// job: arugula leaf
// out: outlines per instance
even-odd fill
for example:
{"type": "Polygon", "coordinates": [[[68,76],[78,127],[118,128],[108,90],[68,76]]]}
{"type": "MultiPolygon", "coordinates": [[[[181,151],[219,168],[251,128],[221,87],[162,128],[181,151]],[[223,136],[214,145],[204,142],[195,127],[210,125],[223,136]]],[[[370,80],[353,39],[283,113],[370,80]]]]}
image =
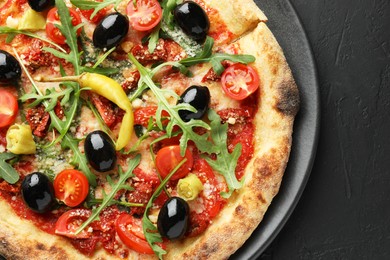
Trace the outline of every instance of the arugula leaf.
{"type": "Polygon", "coordinates": [[[148,37],[148,51],[151,53],[153,53],[158,43],[159,38],[160,26],[159,24],[152,32],[148,37]]]}
{"type": "MultiPolygon", "coordinates": [[[[163,255],[167,253],[166,251],[157,244],[163,242],[163,240],[156,227],[144,213],[142,220],[143,231],[146,239],[149,244],[154,252],[159,258],[160,259],[162,259],[163,255]]],[[[150,208],[152,204],[152,203],[151,204],[146,207],[150,208]]]]}
{"type": "Polygon", "coordinates": [[[116,47],[112,47],[111,49],[107,51],[100,57],[99,58],[93,66],[92,68],[96,69],[112,52],[116,49],[116,47]]]}
{"type": "Polygon", "coordinates": [[[212,48],[214,43],[214,39],[208,36],[206,39],[203,50],[195,56],[181,60],[179,63],[187,67],[201,63],[211,62],[211,63],[215,73],[220,76],[224,70],[224,68],[221,63],[222,61],[227,60],[240,63],[247,64],[255,61],[255,57],[251,55],[242,55],[234,54],[220,53],[216,53],[212,54],[212,48]]]}
{"type": "Polygon", "coordinates": [[[210,109],[208,112],[208,117],[211,122],[210,124],[211,128],[211,134],[213,141],[214,145],[219,147],[220,154],[216,154],[216,161],[208,157],[204,157],[211,167],[216,171],[223,175],[228,185],[229,191],[221,193],[222,197],[229,198],[234,191],[241,188],[243,184],[243,179],[240,183],[237,179],[235,173],[237,162],[241,154],[241,150],[242,148],[241,144],[237,144],[234,148],[233,152],[229,153],[227,146],[227,137],[228,123],[221,124],[221,120],[218,114],[214,111],[210,109]]]}
{"type": "MultiPolygon", "coordinates": [[[[85,72],[94,73],[105,75],[107,76],[119,73],[120,69],[118,67],[112,68],[114,67],[106,67],[102,65],[103,63],[113,51],[115,51],[116,47],[113,47],[107,51],[97,57],[92,58],[88,57],[88,61],[84,60],[86,62],[93,62],[93,61],[89,59],[97,59],[92,67],[86,66],[82,66],[81,69],[81,73],[85,72]]],[[[86,56],[89,56],[88,53],[90,54],[91,52],[92,51],[87,48],[87,45],[92,45],[92,43],[90,39],[86,39],[85,37],[82,38],[83,48],[83,57],[86,58],[86,56]],[[84,43],[87,42],[87,44],[84,43]]],[[[121,66],[123,65],[119,65],[117,66],[121,66]]]]}
{"type": "Polygon", "coordinates": [[[4,179],[7,182],[11,184],[15,184],[19,179],[19,175],[17,171],[8,163],[7,164],[7,160],[10,160],[16,157],[17,156],[11,153],[0,153],[0,177],[4,179]]]}
{"type": "Polygon", "coordinates": [[[197,53],[194,57],[191,58],[187,58],[183,60],[190,62],[188,61],[195,61],[208,58],[209,57],[212,55],[212,50],[214,43],[214,39],[210,37],[207,37],[204,44],[202,51],[197,53]]]}
{"type": "Polygon", "coordinates": [[[69,101],[71,92],[73,92],[73,88],[71,87],[67,87],[61,91],[57,92],[54,88],[52,89],[47,89],[45,95],[41,95],[34,93],[25,94],[21,97],[18,99],[24,102],[31,99],[35,101],[27,105],[29,106],[26,107],[34,107],[41,103],[45,100],[48,100],[48,105],[44,111],[48,111],[53,110],[56,105],[59,98],[62,97],[60,104],[63,106],[69,101]]]}
{"type": "MultiPolygon", "coordinates": [[[[66,53],[66,49],[65,51],[62,47],[55,43],[51,41],[46,38],[40,36],[36,34],[29,32],[30,31],[20,30],[4,26],[0,26],[0,34],[6,34],[9,36],[13,36],[17,34],[21,34],[34,38],[38,39],[50,44],[50,45],[54,46],[59,50],[64,53],[66,53]]],[[[11,39],[7,39],[7,43],[8,43],[13,39],[9,38],[11,39]]]]}
{"type": "Polygon", "coordinates": [[[92,67],[87,67],[83,66],[82,68],[81,66],[81,72],[95,73],[104,75],[108,76],[111,75],[116,74],[121,70],[117,68],[112,68],[100,67],[96,68],[92,67]]]}
{"type": "Polygon", "coordinates": [[[78,49],[77,36],[76,31],[84,24],[80,24],[77,26],[73,26],[72,19],[70,15],[69,10],[63,0],[55,0],[55,4],[58,10],[58,14],[60,19],[61,24],[55,24],[59,29],[66,39],[66,42],[70,49],[70,53],[61,53],[56,50],[52,48],[45,47],[44,50],[49,52],[58,57],[66,60],[72,64],[74,68],[76,76],[80,74],[80,60],[81,54],[78,49]]]}
{"type": "Polygon", "coordinates": [[[143,232],[147,241],[157,256],[158,256],[160,260],[165,253],[166,255],[166,251],[156,244],[163,242],[162,238],[158,231],[157,227],[152,223],[148,216],[148,211],[152,208],[154,200],[159,196],[164,189],[166,184],[177,170],[185,163],[187,159],[185,157],[166,177],[160,184],[156,189],[150,199],[146,207],[142,220],[143,232]]]}
{"type": "Polygon", "coordinates": [[[93,13],[91,14],[90,19],[91,19],[102,9],[110,5],[114,5],[116,9],[122,0],[107,0],[100,2],[85,0],[70,0],[71,3],[75,6],[83,10],[95,9],[93,13]]]}
{"type": "MultiPolygon", "coordinates": [[[[62,139],[68,132],[72,124],[74,118],[79,107],[79,103],[80,95],[81,90],[79,90],[73,94],[75,95],[68,96],[65,101],[72,105],[64,111],[65,120],[59,119],[54,110],[50,110],[46,109],[51,105],[45,99],[42,103],[46,108],[45,110],[49,113],[51,120],[50,125],[50,129],[54,128],[61,134],[57,138],[51,145],[53,145],[62,140],[62,139]]],[[[33,86],[39,95],[43,96],[43,95],[36,86],[35,82],[30,79],[33,86]]],[[[73,83],[66,82],[68,83],[62,83],[65,85],[72,85],[73,83]]]]}
{"type": "Polygon", "coordinates": [[[139,63],[132,54],[129,54],[129,58],[136,67],[140,73],[141,77],[139,81],[139,88],[145,89],[145,85],[151,90],[157,99],[159,104],[156,114],[156,122],[158,127],[163,131],[163,126],[161,116],[162,111],[165,110],[171,116],[165,130],[169,137],[172,136],[172,132],[175,125],[180,127],[183,133],[180,142],[181,152],[183,156],[189,140],[193,141],[201,152],[212,153],[218,153],[217,146],[212,145],[208,140],[208,134],[200,135],[193,131],[196,127],[200,127],[210,131],[210,126],[206,123],[200,120],[195,120],[193,119],[188,122],[184,122],[181,118],[178,113],[179,110],[184,110],[195,111],[197,110],[188,104],[179,104],[175,106],[171,106],[166,98],[168,96],[178,99],[179,97],[176,93],[170,90],[158,88],[152,79],[153,73],[147,68],[146,68],[139,63]]]}
{"type": "Polygon", "coordinates": [[[128,190],[132,190],[133,188],[125,184],[126,180],[130,178],[130,177],[134,177],[133,171],[140,161],[141,157],[138,153],[134,158],[129,161],[127,170],[124,174],[120,165],[118,170],[119,174],[119,180],[114,184],[109,176],[107,180],[110,184],[112,189],[108,195],[103,192],[104,197],[102,202],[98,208],[92,210],[92,215],[77,229],[76,234],[78,234],[85,228],[95,220],[99,220],[99,216],[102,210],[108,206],[113,205],[113,199],[119,190],[125,189],[128,190]]]}

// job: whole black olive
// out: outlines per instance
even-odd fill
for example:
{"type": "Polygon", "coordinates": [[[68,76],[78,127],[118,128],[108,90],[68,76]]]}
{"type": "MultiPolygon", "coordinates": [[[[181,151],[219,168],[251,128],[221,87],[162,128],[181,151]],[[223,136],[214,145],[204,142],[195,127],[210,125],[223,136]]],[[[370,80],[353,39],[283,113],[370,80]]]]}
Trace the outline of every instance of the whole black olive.
{"type": "Polygon", "coordinates": [[[193,85],[185,90],[179,99],[178,103],[187,103],[194,107],[198,112],[192,112],[188,110],[179,110],[179,114],[183,121],[187,122],[193,119],[198,119],[202,118],[207,111],[209,107],[210,99],[210,93],[208,88],[203,86],[199,86],[193,85]]]}
{"type": "Polygon", "coordinates": [[[19,63],[14,56],[13,56],[9,53],[3,50],[0,50],[0,83],[9,83],[18,79],[20,79],[21,75],[21,67],[19,63]]]}
{"type": "Polygon", "coordinates": [[[93,34],[93,43],[95,47],[100,48],[105,48],[110,49],[118,45],[124,39],[128,32],[129,28],[129,22],[127,17],[117,12],[108,15],[102,19],[96,27],[93,34]]]}
{"type": "Polygon", "coordinates": [[[34,211],[40,213],[44,213],[51,209],[55,201],[55,198],[53,186],[51,182],[47,176],[39,172],[35,172],[26,176],[22,182],[21,187],[22,198],[29,208],[34,211]]]}
{"type": "Polygon", "coordinates": [[[179,197],[172,197],[166,201],[162,207],[159,213],[157,223],[158,230],[161,235],[171,240],[178,239],[183,237],[187,230],[189,219],[189,207],[186,201],[179,197]]]}
{"type": "Polygon", "coordinates": [[[54,6],[54,0],[28,0],[28,3],[32,9],[38,12],[41,12],[52,6],[54,6]]]}
{"type": "Polygon", "coordinates": [[[91,166],[96,170],[100,172],[104,172],[114,169],[117,158],[114,144],[111,138],[104,131],[97,130],[88,134],[86,138],[84,146],[85,154],[91,166]]]}
{"type": "Polygon", "coordinates": [[[210,26],[209,18],[201,6],[194,2],[190,1],[189,2],[185,2],[177,6],[174,10],[174,17],[176,22],[183,31],[190,37],[196,41],[200,42],[204,42],[208,33],[210,26]]]}

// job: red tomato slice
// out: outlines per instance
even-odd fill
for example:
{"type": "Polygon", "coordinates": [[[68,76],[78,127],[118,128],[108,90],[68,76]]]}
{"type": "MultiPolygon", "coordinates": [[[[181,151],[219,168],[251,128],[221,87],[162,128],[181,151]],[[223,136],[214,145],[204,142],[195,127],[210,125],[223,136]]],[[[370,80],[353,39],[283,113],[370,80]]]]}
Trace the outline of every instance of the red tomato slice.
{"type": "Polygon", "coordinates": [[[228,67],[223,73],[221,79],[223,91],[230,97],[236,100],[243,100],[258,89],[260,80],[258,75],[256,71],[250,66],[238,63],[228,67]]]}
{"type": "Polygon", "coordinates": [[[88,238],[92,236],[92,233],[87,231],[87,229],[84,229],[83,231],[76,235],[75,233],[76,231],[82,224],[84,222],[90,217],[91,213],[91,211],[86,209],[73,209],[66,212],[57,220],[55,228],[55,233],[59,235],[65,236],[71,238],[88,238]]]}
{"type": "Polygon", "coordinates": [[[143,254],[154,254],[154,252],[146,240],[142,228],[142,224],[141,219],[138,219],[128,214],[121,214],[116,221],[115,226],[116,231],[118,235],[124,244],[133,250],[143,254]]]}
{"type": "Polygon", "coordinates": [[[72,169],[68,169],[59,173],[56,177],[54,181],[54,186],[55,194],[56,198],[64,202],[68,207],[74,207],[78,205],[84,201],[88,194],[89,188],[89,184],[87,179],[85,175],[81,172],[77,170],[72,169]]]}
{"type": "Polygon", "coordinates": [[[134,1],[130,1],[127,7],[127,14],[129,18],[130,23],[133,28],[138,31],[147,31],[155,27],[160,21],[162,17],[162,10],[160,5],[157,0],[137,0],[134,6],[134,1]]]}
{"type": "Polygon", "coordinates": [[[17,97],[12,94],[12,92],[6,89],[2,88],[0,88],[0,128],[5,127],[10,125],[14,122],[18,112],[18,106],[17,97]]]}
{"type": "MultiPolygon", "coordinates": [[[[65,44],[66,40],[66,39],[62,34],[60,30],[54,25],[56,24],[60,24],[60,20],[57,9],[55,6],[54,8],[50,9],[47,16],[46,31],[46,33],[51,40],[58,44],[65,44]]],[[[81,18],[79,14],[73,8],[69,8],[69,11],[72,18],[72,25],[75,26],[81,23],[81,18]]],[[[78,36],[81,32],[81,28],[77,30],[77,34],[78,36]]]]}
{"type": "Polygon", "coordinates": [[[184,177],[190,172],[193,165],[193,157],[191,152],[187,148],[184,157],[181,156],[180,151],[180,145],[173,145],[164,147],[157,152],[156,159],[156,167],[162,177],[165,178],[185,157],[187,160],[174,174],[171,178],[171,180],[176,180],[184,177]]]}

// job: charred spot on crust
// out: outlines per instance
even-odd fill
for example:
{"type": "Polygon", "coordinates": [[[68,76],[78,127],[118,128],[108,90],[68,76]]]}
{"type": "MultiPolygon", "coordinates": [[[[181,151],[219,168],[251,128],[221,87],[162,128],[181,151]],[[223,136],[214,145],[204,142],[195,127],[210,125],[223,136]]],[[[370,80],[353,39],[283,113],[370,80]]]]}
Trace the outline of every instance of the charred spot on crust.
{"type": "Polygon", "coordinates": [[[246,215],[246,209],[240,205],[238,205],[235,209],[235,213],[240,216],[246,215]]]}
{"type": "Polygon", "coordinates": [[[280,84],[279,89],[279,97],[280,97],[276,105],[277,110],[284,114],[284,115],[291,116],[295,116],[299,110],[300,102],[299,94],[298,90],[295,86],[295,83],[291,80],[287,80],[289,81],[284,81],[280,84]]]}
{"type": "Polygon", "coordinates": [[[209,255],[209,254],[217,252],[219,248],[218,244],[214,244],[210,246],[208,245],[210,244],[206,243],[202,245],[201,251],[206,254],[205,255],[205,256],[209,255]]]}
{"type": "Polygon", "coordinates": [[[261,168],[259,168],[259,172],[262,177],[264,178],[269,176],[272,175],[273,172],[270,166],[265,163],[262,163],[261,166],[261,168]]]}
{"type": "Polygon", "coordinates": [[[61,248],[57,247],[54,245],[50,247],[49,252],[53,255],[62,255],[66,256],[67,255],[65,251],[61,248]]]}
{"type": "Polygon", "coordinates": [[[37,250],[41,250],[42,251],[46,250],[46,249],[45,245],[41,243],[37,243],[35,246],[37,250]]]}
{"type": "Polygon", "coordinates": [[[263,193],[259,193],[257,196],[258,201],[259,201],[264,204],[267,202],[264,198],[262,194],[263,193]]]}

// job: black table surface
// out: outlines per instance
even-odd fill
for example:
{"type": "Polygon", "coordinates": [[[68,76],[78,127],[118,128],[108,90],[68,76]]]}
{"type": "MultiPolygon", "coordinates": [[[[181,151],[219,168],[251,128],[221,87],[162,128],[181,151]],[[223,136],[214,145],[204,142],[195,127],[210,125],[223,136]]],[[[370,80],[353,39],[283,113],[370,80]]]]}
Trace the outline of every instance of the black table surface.
{"type": "Polygon", "coordinates": [[[290,218],[280,233],[260,258],[265,259],[390,259],[390,0],[291,0],[307,33],[317,65],[321,102],[321,126],[317,154],[308,183],[298,204],[290,218]]]}

